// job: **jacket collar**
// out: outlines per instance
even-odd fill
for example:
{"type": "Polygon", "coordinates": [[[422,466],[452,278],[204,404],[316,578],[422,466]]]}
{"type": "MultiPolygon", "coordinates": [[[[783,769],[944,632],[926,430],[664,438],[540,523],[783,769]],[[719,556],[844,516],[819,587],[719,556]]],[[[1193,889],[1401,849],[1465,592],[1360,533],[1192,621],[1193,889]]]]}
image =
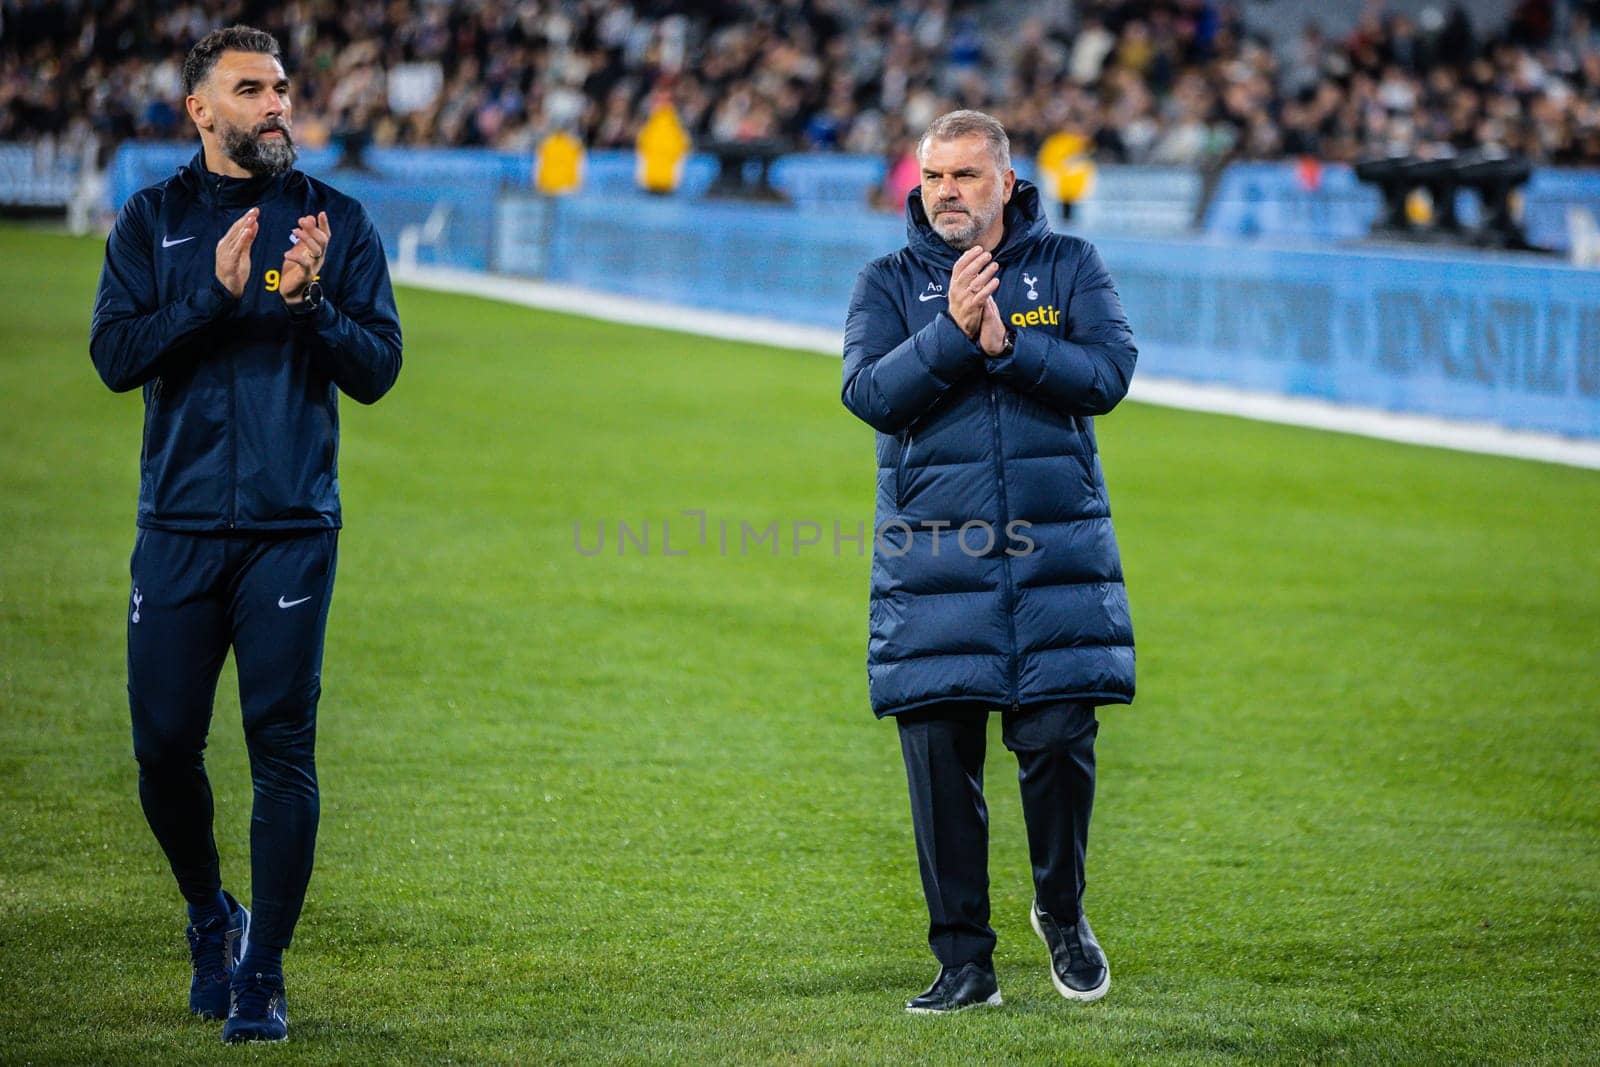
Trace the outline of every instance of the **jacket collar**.
{"type": "Polygon", "coordinates": [[[248,178],[235,178],[209,171],[206,167],[202,148],[183,169],[186,180],[194,186],[203,200],[217,207],[253,206],[276,196],[284,187],[290,175],[297,173],[294,169],[276,175],[256,176],[248,178]]]}
{"type": "MultiPolygon", "coordinates": [[[[996,260],[1003,263],[1021,258],[1034,245],[1051,231],[1037,188],[1030,182],[1020,179],[1015,182],[1011,199],[1004,209],[1004,234],[995,254],[996,260]]],[[[944,268],[952,268],[960,254],[943,240],[931,226],[922,203],[920,187],[909,191],[906,204],[906,226],[908,246],[918,257],[944,268]]]]}

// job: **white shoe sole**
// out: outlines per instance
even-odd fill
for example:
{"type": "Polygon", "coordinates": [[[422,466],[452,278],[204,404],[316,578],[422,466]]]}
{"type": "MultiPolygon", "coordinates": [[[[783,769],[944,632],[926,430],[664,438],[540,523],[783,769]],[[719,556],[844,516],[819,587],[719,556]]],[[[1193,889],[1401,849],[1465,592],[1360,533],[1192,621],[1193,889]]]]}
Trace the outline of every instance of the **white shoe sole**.
{"type": "Polygon", "coordinates": [[[1000,1007],[1003,1002],[1001,994],[998,990],[981,1004],[977,1003],[966,1005],[960,1008],[942,1010],[907,1006],[905,1010],[908,1014],[927,1015],[950,1015],[974,1008],[983,1007],[1000,1007]]]}
{"type": "MultiPolygon", "coordinates": [[[[1098,986],[1086,991],[1075,990],[1063,983],[1056,973],[1052,962],[1047,968],[1053,985],[1059,994],[1067,999],[1085,1003],[1097,1000],[1105,996],[1109,989],[1111,980],[1109,968],[1107,963],[1105,979],[1098,986]]],[[[1030,923],[1034,931],[1049,952],[1049,942],[1039,922],[1037,911],[1030,906],[1030,923]]]]}

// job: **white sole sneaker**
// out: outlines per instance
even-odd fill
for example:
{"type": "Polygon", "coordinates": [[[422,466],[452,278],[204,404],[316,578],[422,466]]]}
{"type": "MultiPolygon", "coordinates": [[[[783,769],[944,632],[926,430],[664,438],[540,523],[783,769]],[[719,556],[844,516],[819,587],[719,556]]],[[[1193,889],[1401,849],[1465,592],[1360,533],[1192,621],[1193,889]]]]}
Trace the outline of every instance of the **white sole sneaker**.
{"type": "MultiPolygon", "coordinates": [[[[1047,968],[1053,985],[1059,994],[1067,999],[1085,1003],[1097,1000],[1105,996],[1109,989],[1111,981],[1109,963],[1106,967],[1106,976],[1098,986],[1086,991],[1075,990],[1063,983],[1056,973],[1052,962],[1047,968]]],[[[1036,908],[1030,907],[1030,923],[1034,931],[1049,952],[1050,946],[1038,918],[1036,908]]]]}
{"type": "Polygon", "coordinates": [[[904,1010],[909,1014],[928,1015],[950,1015],[974,1008],[985,1007],[1000,1007],[1003,1002],[1001,994],[998,990],[984,1002],[966,1005],[960,1008],[942,1010],[908,1007],[904,1010]]]}

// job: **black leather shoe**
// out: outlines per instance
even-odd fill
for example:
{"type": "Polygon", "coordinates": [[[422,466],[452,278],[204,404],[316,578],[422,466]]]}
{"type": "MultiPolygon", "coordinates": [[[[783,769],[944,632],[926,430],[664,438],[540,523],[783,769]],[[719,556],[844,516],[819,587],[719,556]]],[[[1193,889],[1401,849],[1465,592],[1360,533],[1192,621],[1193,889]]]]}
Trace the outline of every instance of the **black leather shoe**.
{"type": "Polygon", "coordinates": [[[1062,924],[1049,914],[1039,911],[1036,900],[1029,911],[1034,930],[1047,947],[1051,957],[1051,979],[1058,992],[1065,998],[1086,1002],[1104,997],[1110,986],[1109,967],[1104,954],[1093,934],[1085,917],[1080,917],[1075,925],[1062,924]]]}
{"type": "Polygon", "coordinates": [[[976,1006],[1000,1006],[1002,1000],[993,968],[977,962],[971,962],[956,968],[942,967],[938,976],[928,990],[907,1002],[906,1011],[919,1014],[939,1014],[952,1013],[976,1006]]]}

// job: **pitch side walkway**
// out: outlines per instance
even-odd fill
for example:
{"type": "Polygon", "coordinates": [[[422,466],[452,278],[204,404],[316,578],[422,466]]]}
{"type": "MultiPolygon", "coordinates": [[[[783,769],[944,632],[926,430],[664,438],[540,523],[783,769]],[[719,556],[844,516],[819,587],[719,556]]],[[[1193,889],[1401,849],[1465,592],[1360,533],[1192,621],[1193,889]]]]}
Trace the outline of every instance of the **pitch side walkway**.
{"type": "MultiPolygon", "coordinates": [[[[1154,379],[1136,374],[1129,396],[1136,402],[1241,417],[1427,446],[1498,455],[1600,470],[1600,441],[1585,441],[1556,435],[1507,430],[1494,425],[1336,405],[1332,403],[1166,379],[1154,379]]],[[[842,352],[842,331],[786,323],[762,318],[647,301],[593,290],[462,270],[390,265],[395,283],[437,291],[464,294],[607,321],[840,356],[842,352]]]]}

